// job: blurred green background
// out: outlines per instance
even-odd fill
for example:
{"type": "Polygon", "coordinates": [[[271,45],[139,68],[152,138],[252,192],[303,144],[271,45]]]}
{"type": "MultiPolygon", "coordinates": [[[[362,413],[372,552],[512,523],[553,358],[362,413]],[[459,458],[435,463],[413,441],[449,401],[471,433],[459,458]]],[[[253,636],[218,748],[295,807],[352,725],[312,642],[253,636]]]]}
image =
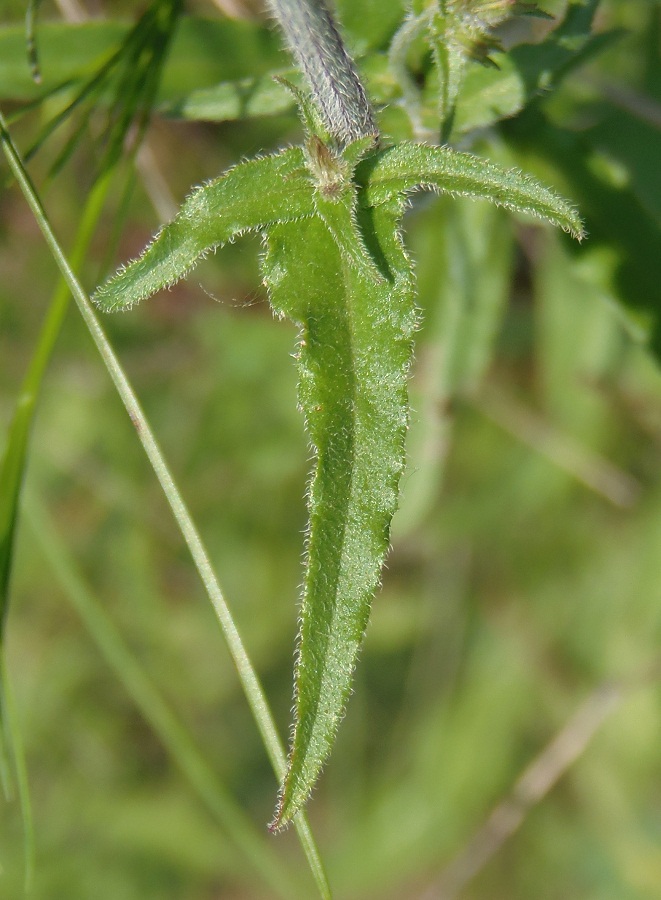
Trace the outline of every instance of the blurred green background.
{"type": "MultiPolygon", "coordinates": [[[[656,330],[661,204],[661,36],[657,3],[629,0],[599,4],[596,30],[625,29],[540,106],[471,139],[477,151],[527,167],[578,201],[592,236],[578,252],[552,231],[477,203],[420,196],[405,219],[406,240],[416,261],[422,319],[411,386],[410,460],[382,589],[377,596],[351,703],[330,762],[308,810],[337,898],[455,897],[447,867],[467,859],[476,877],[457,876],[458,896],[483,900],[635,900],[661,897],[661,374],[644,338],[656,330]],[[524,771],[570,721],[567,739],[576,756],[544,797],[532,798],[519,830],[483,864],[472,838],[524,771]],[[546,139],[536,115],[568,140],[564,145],[546,139]]],[[[266,835],[277,787],[211,610],[130,424],[76,310],[71,308],[47,375],[32,440],[6,631],[7,658],[28,768],[36,844],[35,898],[78,900],[238,900],[278,896],[253,862],[237,849],[237,828],[220,827],[142,714],[71,602],[78,576],[109,617],[265,846],[300,885],[300,896],[316,896],[294,834],[266,835]]],[[[258,240],[247,238],[211,257],[184,283],[126,315],[103,319],[200,527],[241,631],[285,736],[290,714],[292,669],[310,454],[296,402],[295,329],[272,318],[257,270],[258,240]]],[[[301,139],[294,113],[214,124],[155,117],[148,136],[150,155],[128,196],[119,185],[111,196],[80,273],[90,290],[118,261],[134,256],[188,189],[243,157],[301,139]]],[[[0,421],[5,432],[57,275],[33,220],[2,164],[0,210],[0,421]]],[[[70,160],[53,178],[48,173],[66,139],[57,132],[35,157],[30,170],[64,247],[72,244],[98,160],[93,119],[70,160]]],[[[165,69],[171,94],[288,65],[271,30],[250,18],[201,58],[191,71],[165,69]]],[[[399,3],[346,3],[348,37],[355,48],[385,47],[402,13],[399,3]]],[[[24,838],[16,800],[0,803],[0,896],[22,896],[24,838]]],[[[14,138],[26,149],[58,102],[55,96],[16,123],[14,138]]],[[[31,89],[12,83],[0,60],[4,112],[17,112],[31,89]]],[[[134,19],[146,3],[88,4],[88,12],[134,19]]],[[[5,0],[0,26],[19,24],[25,3],[5,0]]],[[[198,1],[185,11],[224,21],[218,6],[198,1]]],[[[43,4],[43,22],[58,18],[57,4],[43,4]]],[[[556,758],[542,755],[541,774],[554,773],[556,758]]]]}

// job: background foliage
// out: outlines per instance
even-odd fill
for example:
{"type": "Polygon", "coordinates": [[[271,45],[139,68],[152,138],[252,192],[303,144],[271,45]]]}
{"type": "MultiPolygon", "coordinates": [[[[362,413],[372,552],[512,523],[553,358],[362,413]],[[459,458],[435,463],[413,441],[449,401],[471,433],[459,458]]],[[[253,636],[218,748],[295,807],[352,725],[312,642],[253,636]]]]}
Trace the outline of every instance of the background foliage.
{"type": "MultiPolygon", "coordinates": [[[[570,720],[577,760],[461,893],[470,898],[652,898],[661,882],[661,711],[658,687],[661,562],[661,489],[659,467],[661,378],[652,351],[658,350],[658,267],[661,216],[659,10],[653,2],[599,3],[594,30],[602,36],[589,59],[544,99],[520,109],[552,64],[534,68],[519,45],[495,70],[473,66],[455,124],[457,144],[534,172],[578,202],[592,237],[578,250],[549,230],[478,203],[423,197],[406,216],[406,237],[416,262],[422,318],[412,385],[411,457],[382,591],[377,598],[350,709],[310,813],[338,897],[441,897],[440,877],[464,850],[475,864],[480,855],[469,841],[524,770],[570,720]],[[618,685],[604,725],[582,752],[581,733],[605,682],[618,685]]],[[[235,834],[218,826],[139,712],[72,606],[68,567],[77,569],[185,725],[212,768],[259,829],[269,819],[276,786],[218,632],[151,474],[83,326],[71,311],[48,373],[33,438],[5,641],[30,776],[37,846],[35,897],[184,898],[273,896],[255,867],[234,849],[235,834]]],[[[129,315],[106,321],[198,521],[284,732],[288,718],[308,453],[295,400],[294,329],[271,318],[257,275],[258,242],[245,239],[208,261],[185,283],[129,315]]],[[[212,4],[189,2],[183,22],[172,43],[142,171],[129,193],[117,177],[80,275],[91,288],[117,260],[133,256],[189,190],[242,157],[301,139],[294,111],[265,81],[267,117],[234,120],[260,98],[259,84],[213,85],[291,67],[272,32],[256,19],[229,21],[212,4]],[[213,104],[215,122],[196,121],[202,103],[213,104]]],[[[0,193],[0,418],[7,424],[55,281],[55,269],[17,190],[0,193]]],[[[32,84],[23,49],[21,1],[9,0],[0,32],[0,96],[13,114],[72,73],[93,72],[147,5],[112,3],[112,24],[95,3],[84,41],[56,21],[58,9],[44,4],[39,40],[43,85],[32,84]]],[[[100,143],[112,84],[94,98],[95,110],[68,153],[82,111],[46,140],[30,166],[61,239],[71,244],[104,152],[100,143]]],[[[339,13],[374,93],[389,101],[382,128],[398,137],[410,129],[382,55],[403,14],[400,3],[346,2],[339,13]]],[[[23,835],[17,803],[2,805],[0,859],[6,896],[19,896],[23,875],[23,835]]],[[[13,136],[27,149],[72,93],[51,96],[15,123],[13,136]]],[[[506,46],[542,39],[549,23],[522,18],[501,35],[506,46]]],[[[264,838],[294,873],[304,866],[292,835],[264,838]]],[[[413,46],[407,62],[423,87],[432,76],[428,55],[413,46]]],[[[562,15],[565,3],[541,4],[562,15]]]]}

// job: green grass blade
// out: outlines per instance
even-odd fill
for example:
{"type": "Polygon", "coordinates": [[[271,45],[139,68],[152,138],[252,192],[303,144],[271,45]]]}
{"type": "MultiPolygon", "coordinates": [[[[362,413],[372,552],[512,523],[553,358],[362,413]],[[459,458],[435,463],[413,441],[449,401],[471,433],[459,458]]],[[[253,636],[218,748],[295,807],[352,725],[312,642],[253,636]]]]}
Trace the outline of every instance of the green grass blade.
{"type": "MultiPolygon", "coordinates": [[[[27,380],[21,390],[16,411],[10,427],[7,443],[0,468],[0,646],[8,607],[9,586],[13,555],[14,538],[17,518],[17,508],[25,467],[27,444],[41,377],[29,380],[37,383],[33,386],[27,380]]],[[[44,335],[53,341],[59,332],[59,327],[66,309],[66,305],[55,310],[52,306],[43,331],[38,354],[32,358],[41,360],[47,355],[40,349],[45,345],[44,335]]]]}
{"type": "MultiPolygon", "coordinates": [[[[286,768],[285,755],[265,695],[243,645],[200,536],[161,452],[151,428],[129,383],[98,321],[88,297],[72,270],[53,232],[41,203],[7,130],[4,118],[0,114],[0,136],[6,158],[53,256],[70,290],[119,394],[168,501],[217,616],[235,665],[250,708],[277,778],[283,779],[286,768]]],[[[305,816],[301,813],[296,816],[295,824],[321,898],[330,898],[330,890],[321,860],[305,816]]]]}
{"type": "Polygon", "coordinates": [[[42,22],[39,27],[39,60],[41,81],[38,85],[33,79],[30,66],[26,65],[25,42],[25,27],[3,24],[0,28],[0,98],[16,100],[35,100],[61,84],[90,72],[112,53],[130,29],[130,24],[109,20],[97,21],[80,25],[58,22],[42,22]]]}
{"type": "Polygon", "coordinates": [[[0,648],[0,705],[2,716],[2,729],[8,745],[11,749],[24,835],[24,886],[26,895],[31,891],[35,867],[35,837],[27,771],[20,727],[18,723],[7,668],[4,648],[0,648]]]}
{"type": "MultiPolygon", "coordinates": [[[[11,736],[7,722],[6,709],[6,702],[0,690],[0,782],[2,786],[2,790],[6,801],[11,802],[14,796],[14,786],[10,761],[11,736]]],[[[4,656],[4,650],[0,653],[4,656]]]]}
{"type": "Polygon", "coordinates": [[[301,324],[299,399],[317,459],[309,494],[310,521],[296,673],[296,722],[289,763],[273,827],[285,825],[304,804],[331,749],[351,686],[352,675],[388,545],[390,521],[397,505],[398,485],[404,462],[404,441],[408,418],[406,383],[416,319],[410,266],[397,235],[399,203],[383,204],[363,226],[371,254],[365,249],[354,218],[350,193],[339,201],[317,199],[320,216],[301,223],[281,225],[269,230],[265,271],[274,309],[301,324]]]}
{"type": "MultiPolygon", "coordinates": [[[[7,444],[0,462],[0,657],[4,660],[4,631],[9,605],[9,592],[19,505],[27,458],[31,431],[45,373],[63,324],[69,304],[70,293],[63,279],[54,293],[21,389],[9,431],[7,444]]],[[[11,714],[11,702],[7,694],[0,703],[0,772],[6,795],[9,791],[12,767],[15,773],[26,841],[26,885],[31,881],[34,855],[34,841],[27,774],[18,725],[14,716],[11,721],[5,717],[11,714]]],[[[72,255],[72,265],[78,268],[86,254],[111,183],[111,174],[109,171],[93,188],[82,216],[72,255]]]]}
{"type": "MultiPolygon", "coordinates": [[[[4,631],[9,601],[9,589],[20,494],[26,465],[31,429],[44,375],[68,309],[70,293],[65,281],[61,280],[54,294],[21,390],[9,431],[7,445],[0,461],[0,653],[4,643],[4,631]]],[[[178,9],[177,0],[168,0],[161,6],[165,13],[162,25],[149,72],[140,85],[136,102],[126,104],[126,109],[114,128],[114,139],[101,166],[102,174],[97,180],[85,205],[71,257],[72,267],[77,270],[84,260],[106,199],[118,153],[112,151],[120,147],[139,104],[143,122],[152,101],[160,71],[160,67],[178,9]]],[[[29,813],[28,785],[20,739],[16,727],[3,720],[0,724],[0,769],[5,790],[9,787],[11,767],[10,756],[14,763],[26,836],[26,859],[31,860],[32,828],[29,813]]],[[[0,709],[0,719],[9,707],[4,703],[0,709]]],[[[107,67],[102,67],[100,78],[107,67]]],[[[140,23],[134,31],[139,33],[140,23]]]]}
{"type": "MultiPolygon", "coordinates": [[[[176,32],[159,93],[161,100],[169,105],[194,90],[232,80],[264,75],[269,71],[289,66],[279,47],[279,42],[271,30],[259,23],[226,18],[204,18],[192,15],[182,16],[176,32]]],[[[0,99],[16,101],[31,101],[42,97],[65,82],[83,81],[112,55],[129,34],[133,25],[126,19],[106,18],[73,24],[47,20],[39,23],[39,58],[42,80],[41,85],[36,84],[26,63],[25,28],[21,25],[0,24],[0,99]]]]}
{"type": "MultiPolygon", "coordinates": [[[[105,82],[122,57],[122,47],[100,66],[88,80],[84,82],[71,99],[51,119],[46,122],[30,148],[25,153],[25,159],[30,160],[41,148],[52,134],[79,108],[87,101],[91,104],[97,102],[102,93],[105,82]]],[[[53,87],[36,100],[32,101],[32,105],[38,105],[44,102],[50,95],[55,96],[62,91],[66,91],[67,87],[75,82],[67,81],[53,87]]],[[[87,121],[86,117],[83,121],[87,121]]]]}
{"type": "Polygon", "coordinates": [[[583,226],[576,210],[564,199],[532,177],[516,170],[508,169],[473,155],[417,143],[403,142],[369,158],[360,164],[355,175],[364,186],[365,203],[375,206],[398,195],[420,188],[442,191],[450,194],[488,199],[505,208],[544,219],[568,232],[580,240],[583,236],[583,226]]]}
{"type": "Polygon", "coordinates": [[[90,591],[46,511],[35,497],[30,497],[26,509],[29,524],[41,551],[66,597],[81,618],[92,639],[120,682],[211,814],[222,827],[228,838],[276,894],[285,900],[302,895],[301,889],[234,800],[200,753],[188,731],[172,710],[130,649],[100,603],[90,591]]]}
{"type": "Polygon", "coordinates": [[[105,147],[100,156],[99,168],[101,172],[113,165],[125,152],[126,137],[132,124],[137,122],[137,144],[148,119],[161,80],[163,65],[168,54],[181,10],[180,0],[154,0],[107,61],[102,64],[82,86],[67,105],[45,125],[37,139],[25,156],[26,160],[31,159],[53,132],[79,108],[79,119],[50,169],[51,178],[65,165],[77,147],[83,135],[87,132],[90,118],[100,108],[108,104],[106,122],[97,141],[105,147]]]}
{"type": "MultiPolygon", "coordinates": [[[[19,496],[26,464],[27,451],[32,423],[45,372],[61,329],[68,308],[70,293],[66,284],[63,280],[58,286],[51,301],[31,362],[20,391],[0,469],[0,645],[2,641],[4,624],[7,612],[9,585],[19,496]]],[[[93,188],[85,207],[71,257],[72,268],[78,268],[85,257],[111,182],[111,174],[107,173],[93,188]]]]}
{"type": "Polygon", "coordinates": [[[217,179],[197,189],[190,195],[173,221],[162,229],[140,258],[129,264],[96,291],[93,300],[102,310],[111,311],[127,308],[184,277],[200,258],[213,249],[246,232],[259,231],[274,222],[299,218],[313,213],[312,186],[304,171],[304,156],[298,147],[278,154],[241,163],[217,179]]]}

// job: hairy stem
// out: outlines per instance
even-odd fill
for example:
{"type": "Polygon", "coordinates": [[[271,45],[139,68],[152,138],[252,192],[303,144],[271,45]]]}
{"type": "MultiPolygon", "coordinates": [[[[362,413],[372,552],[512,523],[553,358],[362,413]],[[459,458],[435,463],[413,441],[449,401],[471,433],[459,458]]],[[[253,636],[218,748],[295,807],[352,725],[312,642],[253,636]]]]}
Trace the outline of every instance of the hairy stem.
{"type": "Polygon", "coordinates": [[[366,94],[353,62],[346,50],[341,37],[323,0],[268,0],[270,8],[282,28],[289,48],[305,76],[324,124],[341,149],[353,141],[366,136],[376,136],[378,132],[366,94]]]}

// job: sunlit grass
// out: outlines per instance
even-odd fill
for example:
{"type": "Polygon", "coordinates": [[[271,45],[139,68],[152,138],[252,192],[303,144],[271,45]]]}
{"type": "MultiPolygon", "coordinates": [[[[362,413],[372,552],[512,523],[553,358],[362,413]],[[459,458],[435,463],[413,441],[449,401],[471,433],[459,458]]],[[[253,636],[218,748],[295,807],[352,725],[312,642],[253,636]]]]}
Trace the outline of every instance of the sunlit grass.
{"type": "MultiPolygon", "coordinates": [[[[452,371],[443,367],[448,315],[460,336],[480,333],[470,316],[457,321],[439,284],[443,264],[448,203],[425,199],[406,217],[407,240],[416,259],[424,326],[417,337],[410,466],[405,477],[401,519],[367,637],[354,695],[310,814],[337,897],[436,898],[443,878],[523,774],[605,682],[615,682],[622,698],[590,742],[464,890],[466,897],[654,898],[661,880],[658,798],[661,734],[657,663],[661,623],[661,380],[656,363],[632,338],[612,299],[608,252],[576,258],[549,233],[517,224],[519,243],[485,382],[470,381],[471,363],[456,345],[452,371]]],[[[296,405],[293,327],[273,320],[258,282],[255,241],[244,240],[206,263],[198,276],[131,315],[104,321],[181,482],[284,734],[291,712],[291,674],[309,453],[296,405]]],[[[7,657],[25,749],[35,822],[37,899],[271,897],[255,869],[236,853],[101,654],[68,601],[26,519],[19,531],[7,631],[7,657]]],[[[133,432],[80,321],[69,315],[47,376],[31,443],[26,490],[38,496],[88,586],[205,760],[259,832],[271,816],[275,782],[204,596],[133,432]]],[[[54,267],[16,190],[1,194],[0,279],[0,423],[7,426],[55,277],[54,267]]],[[[229,163],[295,134],[295,121],[265,125],[156,125],[155,156],[178,202],[192,183],[217,174],[229,163]]],[[[20,813],[14,802],[0,811],[0,896],[22,896],[24,841],[20,813]]],[[[88,161],[63,170],[45,198],[60,234],[72,236],[80,218],[88,161]]],[[[134,256],[158,223],[138,185],[116,258],[134,256]]],[[[293,834],[262,841],[295,878],[303,866],[293,834]]],[[[641,3],[605,4],[605,13],[646,35],[651,27],[641,3]]],[[[463,204],[456,216],[469,242],[482,215],[507,248],[502,221],[463,204]]],[[[91,288],[106,257],[107,218],[82,270],[91,288]]],[[[603,77],[642,68],[630,45],[610,60],[603,77]]],[[[658,183],[652,170],[644,200],[658,216],[658,183]]],[[[659,64],[649,61],[649,92],[658,78],[659,64]]],[[[35,158],[35,179],[46,174],[47,159],[35,158]]],[[[474,259],[489,249],[470,244],[474,259]]]]}

